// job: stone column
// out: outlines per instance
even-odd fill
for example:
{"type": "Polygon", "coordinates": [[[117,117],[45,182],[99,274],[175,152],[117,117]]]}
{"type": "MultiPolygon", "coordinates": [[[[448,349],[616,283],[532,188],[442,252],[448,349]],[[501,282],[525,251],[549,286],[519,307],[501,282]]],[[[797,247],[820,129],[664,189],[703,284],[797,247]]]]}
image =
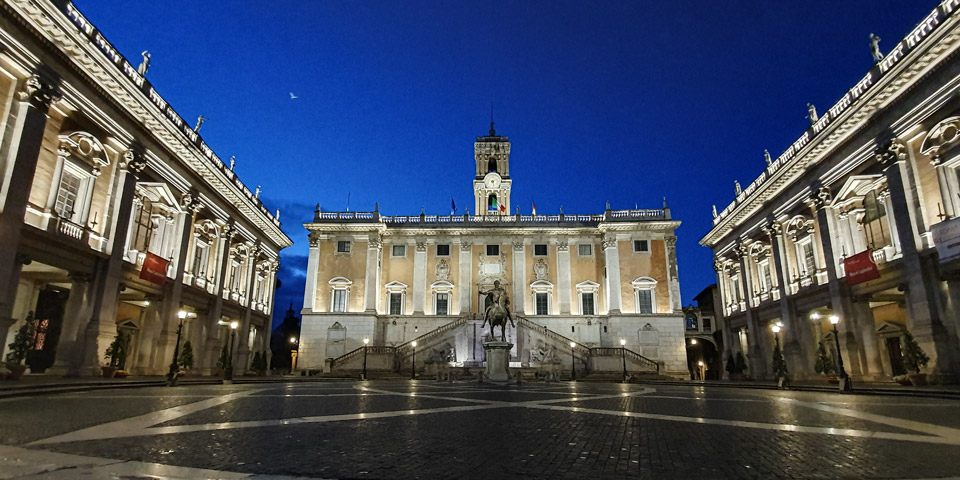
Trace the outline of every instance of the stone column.
{"type": "Polygon", "coordinates": [[[602,244],[604,250],[607,279],[606,285],[608,301],[608,313],[612,315],[620,314],[622,310],[622,298],[619,255],[617,241],[615,236],[609,236],[603,239],[602,244]]]}
{"type": "Polygon", "coordinates": [[[214,293],[209,310],[209,315],[202,374],[209,375],[215,367],[219,356],[221,345],[219,341],[219,322],[222,316],[223,295],[228,269],[231,241],[237,232],[231,223],[225,229],[219,240],[217,268],[214,278],[216,282],[214,293]]]}
{"type": "Polygon", "coordinates": [[[413,303],[413,315],[423,315],[425,310],[426,282],[426,262],[427,258],[426,243],[418,240],[416,244],[416,251],[414,257],[413,303]]]}
{"type": "Polygon", "coordinates": [[[851,375],[857,375],[861,373],[856,332],[854,314],[850,301],[849,289],[845,282],[841,282],[838,277],[836,257],[833,248],[829,225],[829,204],[831,197],[829,189],[825,187],[814,188],[812,197],[806,201],[815,211],[823,254],[824,261],[826,268],[828,285],[833,313],[839,316],[841,320],[837,330],[841,333],[841,347],[843,352],[845,371],[851,375]]]}
{"type": "Polygon", "coordinates": [[[316,290],[319,272],[320,240],[311,235],[309,237],[309,251],[304,298],[303,310],[313,312],[316,307],[316,290]]]}
{"type": "Polygon", "coordinates": [[[513,244],[513,291],[510,308],[512,314],[517,314],[525,311],[526,296],[524,292],[526,284],[525,247],[523,241],[515,241],[513,244]]]}
{"type": "Polygon", "coordinates": [[[665,238],[668,283],[670,295],[671,307],[674,313],[678,313],[682,312],[682,300],[680,290],[678,275],[678,267],[676,249],[676,236],[670,235],[665,238]]]}
{"type": "Polygon", "coordinates": [[[568,316],[571,312],[571,280],[570,257],[568,243],[565,239],[557,241],[557,277],[558,283],[557,290],[560,314],[568,316]]]}
{"type": "Polygon", "coordinates": [[[723,351],[721,352],[724,368],[722,372],[722,378],[729,381],[729,374],[726,370],[726,363],[733,350],[733,335],[730,329],[729,323],[726,319],[725,310],[725,302],[724,271],[722,263],[716,259],[713,264],[717,281],[719,299],[714,298],[715,328],[719,326],[722,332],[723,346],[723,351]]]}
{"type": "Polygon", "coordinates": [[[276,277],[279,267],[279,262],[273,261],[268,271],[269,279],[269,289],[266,302],[268,311],[266,329],[264,333],[264,350],[266,351],[267,359],[268,372],[272,365],[272,353],[271,342],[273,326],[272,325],[273,318],[272,314],[275,303],[275,296],[276,290],[275,285],[276,277]]]}
{"type": "Polygon", "coordinates": [[[746,245],[741,244],[737,246],[737,254],[739,258],[741,287],[745,300],[746,309],[745,310],[748,333],[748,358],[750,370],[750,374],[757,379],[763,379],[767,378],[766,364],[767,360],[760,345],[761,337],[765,337],[762,326],[760,326],[755,311],[751,308],[750,299],[752,296],[752,290],[751,283],[747,277],[747,263],[748,253],[746,245]]]}
{"type": "Polygon", "coordinates": [[[3,179],[3,188],[0,192],[0,243],[4,248],[0,249],[0,338],[6,339],[9,327],[16,322],[12,315],[22,262],[18,262],[17,248],[20,243],[26,209],[37,166],[50,106],[60,99],[59,80],[43,77],[37,72],[23,82],[13,106],[15,112],[9,117],[12,124],[8,126],[12,140],[7,161],[14,162],[8,169],[9,175],[3,179]]]}
{"type": "Polygon", "coordinates": [[[904,171],[907,158],[907,147],[896,139],[878,152],[877,159],[882,163],[889,187],[895,220],[901,245],[903,274],[906,280],[907,319],[908,327],[917,342],[931,359],[930,366],[934,375],[946,375],[955,380],[960,372],[960,356],[956,339],[945,326],[939,292],[937,268],[930,257],[920,257],[916,230],[911,221],[911,213],[907,195],[904,171]]]}
{"type": "Polygon", "coordinates": [[[116,334],[116,320],[125,251],[129,238],[136,195],[136,186],[139,174],[145,169],[147,164],[142,146],[134,142],[123,155],[117,170],[119,178],[116,187],[119,191],[118,200],[112,206],[111,216],[114,220],[110,231],[104,232],[111,239],[108,246],[109,259],[99,262],[93,291],[89,293],[92,302],[90,314],[78,327],[78,333],[70,366],[70,374],[78,374],[96,375],[107,348],[116,334]]]}
{"type": "Polygon", "coordinates": [[[238,373],[242,375],[246,370],[249,364],[251,349],[249,338],[250,334],[252,309],[251,308],[253,292],[255,288],[256,280],[256,269],[257,259],[259,255],[259,243],[251,251],[248,256],[246,277],[247,281],[245,297],[246,301],[244,311],[237,334],[239,338],[236,353],[236,365],[234,365],[234,374],[238,373]]]}
{"type": "Polygon", "coordinates": [[[470,312],[473,294],[472,275],[472,243],[461,242],[459,256],[459,292],[460,310],[461,314],[470,312]]]}
{"type": "Polygon", "coordinates": [[[380,255],[382,244],[378,234],[374,233],[369,236],[366,260],[364,295],[364,308],[366,313],[376,313],[377,309],[378,299],[380,295],[380,287],[378,279],[380,275],[380,255]]]}
{"type": "Polygon", "coordinates": [[[854,317],[857,323],[855,326],[861,339],[860,346],[861,365],[864,375],[882,376],[884,372],[881,364],[880,353],[873,314],[868,301],[865,299],[860,301],[853,301],[851,305],[854,312],[854,317]]]}
{"type": "Polygon", "coordinates": [[[771,243],[772,259],[779,296],[781,319],[785,326],[783,338],[783,352],[789,372],[802,375],[810,375],[813,363],[811,356],[815,351],[815,342],[811,343],[807,337],[806,319],[798,317],[794,303],[788,293],[786,286],[786,276],[784,270],[783,256],[782,225],[771,218],[764,230],[769,237],[771,243]]]}
{"type": "Polygon", "coordinates": [[[939,219],[941,220],[955,218],[958,213],[954,202],[958,200],[954,198],[950,195],[951,191],[949,184],[948,176],[953,173],[953,169],[948,169],[943,166],[942,157],[938,155],[934,155],[929,162],[934,166],[936,173],[940,192],[944,218],[939,219]]]}
{"type": "Polygon", "coordinates": [[[50,373],[56,375],[68,375],[76,373],[75,366],[80,354],[77,350],[77,340],[82,327],[86,324],[90,317],[89,307],[90,297],[89,293],[91,277],[88,273],[71,273],[69,277],[71,281],[70,292],[64,309],[62,325],[58,343],[56,359],[50,373]]]}
{"type": "Polygon", "coordinates": [[[168,284],[160,313],[160,354],[155,357],[155,368],[161,372],[165,372],[172,360],[177,336],[176,331],[179,323],[178,312],[181,307],[181,300],[186,259],[192,228],[198,210],[190,207],[195,207],[192,195],[186,194],[181,198],[181,203],[186,212],[181,215],[182,224],[178,243],[176,268],[173,280],[167,280],[168,284]]]}

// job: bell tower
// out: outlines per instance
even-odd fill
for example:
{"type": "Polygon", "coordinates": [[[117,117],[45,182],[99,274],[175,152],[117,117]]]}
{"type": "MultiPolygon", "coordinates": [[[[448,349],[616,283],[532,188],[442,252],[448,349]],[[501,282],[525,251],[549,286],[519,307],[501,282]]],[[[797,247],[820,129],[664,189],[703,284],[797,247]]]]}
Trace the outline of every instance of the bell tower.
{"type": "Polygon", "coordinates": [[[473,183],[475,196],[475,211],[477,215],[509,215],[511,206],[510,195],[512,181],[509,174],[510,143],[507,136],[498,136],[495,131],[493,121],[490,122],[489,136],[478,136],[474,145],[476,169],[476,175],[473,183]]]}

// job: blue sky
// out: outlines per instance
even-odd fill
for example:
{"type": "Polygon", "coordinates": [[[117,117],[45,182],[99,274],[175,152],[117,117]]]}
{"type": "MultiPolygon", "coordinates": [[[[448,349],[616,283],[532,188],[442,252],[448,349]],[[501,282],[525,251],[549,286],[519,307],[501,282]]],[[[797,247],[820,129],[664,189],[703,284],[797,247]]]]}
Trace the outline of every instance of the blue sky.
{"type": "Polygon", "coordinates": [[[493,2],[349,1],[274,2],[77,0],[78,9],[136,66],[144,49],[153,54],[148,79],[181,116],[191,122],[201,113],[206,119],[200,134],[221,158],[237,157],[236,171],[251,189],[263,185],[262,200],[272,210],[280,208],[283,227],[296,244],[283,252],[277,320],[292,301],[298,311],[302,302],[307,250],[304,222],[310,220],[315,203],[332,210],[368,211],[378,201],[383,214],[449,213],[451,196],[461,211],[472,204],[473,141],[487,132],[492,102],[498,133],[511,139],[512,203],[527,214],[533,201],[539,213],[600,213],[608,200],[613,208],[659,208],[666,196],[675,218],[684,222],[677,234],[683,304],[715,280],[711,252],[696,242],[710,229],[712,203],[722,210],[734,197],[734,179],[746,186],[764,169],[764,148],[776,157],[807,129],[807,101],[825,111],[872,66],[867,35],[878,34],[885,53],[938,4],[930,1],[684,2],[497,1],[493,2]]]}

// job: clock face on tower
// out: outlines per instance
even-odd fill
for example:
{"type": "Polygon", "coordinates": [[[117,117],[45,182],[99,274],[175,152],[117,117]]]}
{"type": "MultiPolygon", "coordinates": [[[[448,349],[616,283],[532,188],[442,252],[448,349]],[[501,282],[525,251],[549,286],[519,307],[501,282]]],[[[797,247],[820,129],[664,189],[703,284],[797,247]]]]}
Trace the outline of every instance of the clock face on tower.
{"type": "Polygon", "coordinates": [[[484,177],[483,181],[486,188],[490,190],[494,190],[499,188],[501,184],[501,178],[499,174],[495,172],[490,172],[484,177]]]}

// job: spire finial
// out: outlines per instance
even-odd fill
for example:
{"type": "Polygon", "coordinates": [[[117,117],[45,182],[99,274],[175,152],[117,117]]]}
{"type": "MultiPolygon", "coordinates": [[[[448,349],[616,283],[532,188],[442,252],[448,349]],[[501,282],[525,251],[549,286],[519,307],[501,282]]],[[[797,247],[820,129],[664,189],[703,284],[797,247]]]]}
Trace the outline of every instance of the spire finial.
{"type": "Polygon", "coordinates": [[[490,125],[489,136],[496,136],[494,126],[494,106],[492,101],[491,103],[491,120],[490,125]]]}

